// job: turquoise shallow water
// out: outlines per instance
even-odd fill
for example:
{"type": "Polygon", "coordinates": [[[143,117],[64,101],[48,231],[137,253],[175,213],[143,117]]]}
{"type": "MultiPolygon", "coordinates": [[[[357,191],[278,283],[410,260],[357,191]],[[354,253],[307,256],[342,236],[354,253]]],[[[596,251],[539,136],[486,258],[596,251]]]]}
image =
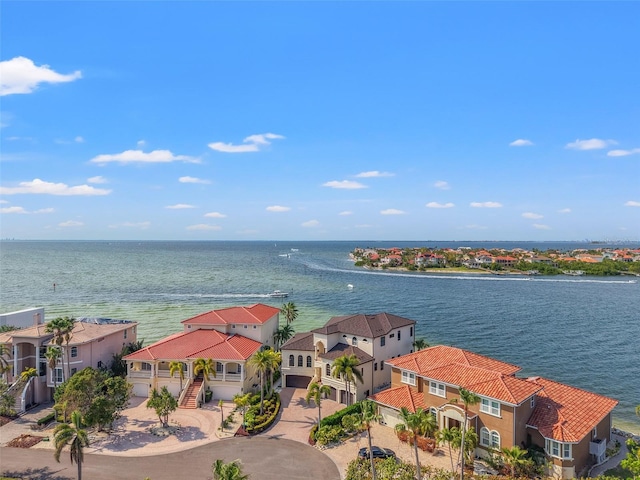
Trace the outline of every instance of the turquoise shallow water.
{"type": "MultiPolygon", "coordinates": [[[[139,335],[147,344],[181,329],[180,321],[211,309],[262,302],[279,307],[284,301],[293,301],[301,313],[295,325],[298,332],[319,326],[335,315],[384,311],[417,320],[416,334],[431,343],[451,344],[520,365],[523,375],[540,375],[619,399],[614,421],[619,428],[640,433],[640,421],[632,411],[640,401],[640,283],[629,283],[629,277],[509,277],[369,271],[355,268],[347,255],[356,247],[379,246],[477,246],[481,244],[444,242],[203,242],[27,242],[12,241],[0,243],[0,311],[7,312],[37,306],[45,307],[47,320],[59,316],[99,316],[139,321],[139,335]],[[270,298],[267,294],[276,289],[291,293],[287,300],[270,298]]],[[[481,243],[484,247],[569,248],[579,245],[520,243],[481,243]]]]}

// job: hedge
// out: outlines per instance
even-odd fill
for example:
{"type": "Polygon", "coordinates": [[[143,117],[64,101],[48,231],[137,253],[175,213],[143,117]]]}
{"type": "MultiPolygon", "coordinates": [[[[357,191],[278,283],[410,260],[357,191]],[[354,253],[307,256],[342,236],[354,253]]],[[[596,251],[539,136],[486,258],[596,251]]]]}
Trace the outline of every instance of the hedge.
{"type": "Polygon", "coordinates": [[[361,411],[360,403],[355,403],[337,412],[322,419],[320,425],[321,427],[328,426],[332,426],[337,425],[342,426],[342,418],[346,415],[362,412],[361,411]]]}
{"type": "Polygon", "coordinates": [[[246,427],[247,433],[252,434],[256,434],[260,433],[270,426],[275,420],[280,410],[281,403],[280,396],[277,392],[273,392],[276,398],[276,406],[271,416],[264,422],[251,428],[246,427]]]}
{"type": "Polygon", "coordinates": [[[37,424],[39,425],[43,425],[48,423],[53,420],[54,420],[56,415],[55,412],[52,412],[47,415],[37,420],[37,424]]]}

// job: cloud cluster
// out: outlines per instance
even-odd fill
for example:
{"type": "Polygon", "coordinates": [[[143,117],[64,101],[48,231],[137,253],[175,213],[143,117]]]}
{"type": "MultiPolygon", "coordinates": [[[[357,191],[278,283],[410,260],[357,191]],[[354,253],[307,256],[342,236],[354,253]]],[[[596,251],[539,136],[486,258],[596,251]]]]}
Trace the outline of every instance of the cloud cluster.
{"type": "Polygon", "coordinates": [[[518,147],[528,146],[532,146],[535,144],[534,143],[527,139],[517,139],[510,143],[509,146],[518,147]]]}
{"type": "Polygon", "coordinates": [[[284,139],[285,137],[281,135],[270,133],[263,134],[254,134],[243,139],[243,144],[235,144],[220,142],[213,142],[208,144],[209,148],[215,151],[226,153],[238,153],[257,152],[263,147],[270,145],[272,140],[284,139]]]}
{"type": "Polygon", "coordinates": [[[41,83],[62,83],[74,81],[82,77],[81,71],[76,71],[70,74],[61,74],[54,71],[47,65],[36,66],[32,60],[25,57],[20,56],[9,60],[0,62],[0,96],[16,94],[28,94],[33,92],[41,83]]]}
{"type": "Polygon", "coordinates": [[[266,211],[273,212],[286,212],[291,210],[291,208],[290,207],[275,205],[274,206],[270,206],[266,207],[266,211]]]}
{"type": "Polygon", "coordinates": [[[501,203],[497,202],[487,201],[489,202],[472,202],[471,201],[470,206],[476,208],[499,208],[503,206],[501,203]]]}
{"type": "Polygon", "coordinates": [[[526,212],[521,214],[523,218],[532,219],[539,219],[543,218],[543,215],[531,212],[526,212]]]}
{"type": "Polygon", "coordinates": [[[614,150],[612,150],[607,153],[607,156],[614,157],[627,156],[629,155],[640,154],[640,148],[633,148],[635,149],[627,150],[620,149],[614,150]]]}
{"type": "Polygon", "coordinates": [[[346,180],[340,181],[335,180],[331,181],[322,184],[322,186],[337,189],[359,189],[368,188],[367,186],[355,181],[346,180]]]}
{"type": "Polygon", "coordinates": [[[448,182],[441,180],[434,182],[434,187],[439,189],[442,190],[448,190],[451,188],[448,182]]]}
{"type": "Polygon", "coordinates": [[[606,140],[595,138],[591,138],[593,139],[583,140],[578,139],[574,142],[570,142],[564,147],[568,149],[579,150],[590,150],[603,149],[611,145],[617,144],[614,140],[606,140]]]}
{"type": "Polygon", "coordinates": [[[450,202],[444,203],[432,202],[430,202],[425,205],[428,208],[434,208],[439,209],[448,208],[452,208],[456,205],[455,204],[450,202]]]}
{"type": "Polygon", "coordinates": [[[4,207],[0,208],[0,213],[5,214],[40,214],[53,213],[55,210],[52,208],[46,208],[33,211],[27,211],[24,207],[18,206],[13,206],[9,207],[4,207]]]}
{"type": "Polygon", "coordinates": [[[100,189],[87,185],[69,186],[63,183],[57,183],[47,182],[36,178],[32,181],[20,182],[17,187],[0,187],[0,194],[6,195],[21,194],[46,194],[60,196],[91,196],[108,195],[112,190],[100,189]]]}
{"type": "Polygon", "coordinates": [[[212,183],[209,180],[197,178],[198,177],[183,176],[178,179],[179,183],[200,184],[208,184],[212,183]]]}
{"type": "Polygon", "coordinates": [[[391,209],[387,209],[380,211],[381,216],[382,215],[404,215],[407,213],[401,210],[395,209],[389,208],[391,209]]]}
{"type": "Polygon", "coordinates": [[[146,153],[141,150],[128,150],[117,154],[101,154],[91,159],[90,163],[101,165],[109,163],[118,163],[123,165],[131,163],[170,163],[175,162],[196,163],[200,163],[199,159],[194,157],[183,155],[174,155],[170,150],[156,150],[146,153]]]}
{"type": "Polygon", "coordinates": [[[195,208],[195,206],[188,204],[174,204],[176,205],[171,205],[164,207],[167,209],[177,210],[186,209],[191,209],[195,208]]]}
{"type": "Polygon", "coordinates": [[[362,172],[354,176],[357,178],[373,178],[390,177],[395,176],[395,174],[388,172],[370,171],[366,171],[368,172],[362,172]]]}

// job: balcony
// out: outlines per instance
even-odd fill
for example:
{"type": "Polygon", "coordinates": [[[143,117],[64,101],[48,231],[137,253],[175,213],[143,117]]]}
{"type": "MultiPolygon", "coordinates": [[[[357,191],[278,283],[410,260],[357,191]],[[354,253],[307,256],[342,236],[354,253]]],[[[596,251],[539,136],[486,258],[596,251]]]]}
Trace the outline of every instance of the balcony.
{"type": "Polygon", "coordinates": [[[229,382],[239,382],[243,379],[241,374],[234,374],[228,373],[223,375],[222,373],[218,372],[216,377],[211,376],[210,378],[210,382],[220,382],[224,381],[229,382]]]}
{"type": "Polygon", "coordinates": [[[606,449],[607,443],[605,439],[595,439],[590,442],[589,447],[589,453],[596,457],[598,463],[604,460],[605,456],[606,449]]]}
{"type": "Polygon", "coordinates": [[[129,376],[132,378],[151,378],[151,371],[145,370],[133,370],[129,372],[129,376]]]}

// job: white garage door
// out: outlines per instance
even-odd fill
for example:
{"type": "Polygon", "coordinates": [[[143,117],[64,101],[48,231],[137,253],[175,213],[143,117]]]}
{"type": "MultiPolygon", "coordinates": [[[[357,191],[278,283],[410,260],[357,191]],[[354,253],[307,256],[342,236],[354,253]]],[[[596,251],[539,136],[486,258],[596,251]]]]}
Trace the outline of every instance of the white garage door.
{"type": "Polygon", "coordinates": [[[232,400],[235,395],[240,393],[240,388],[238,387],[213,386],[211,389],[213,392],[213,398],[218,399],[228,400],[232,400]]]}
{"type": "Polygon", "coordinates": [[[145,383],[140,383],[136,384],[133,384],[133,395],[137,397],[148,397],[149,391],[148,385],[145,383]]]}
{"type": "Polygon", "coordinates": [[[384,424],[389,427],[394,428],[398,423],[402,423],[399,417],[399,412],[389,408],[385,407],[380,407],[381,422],[380,423],[384,424]]]}

